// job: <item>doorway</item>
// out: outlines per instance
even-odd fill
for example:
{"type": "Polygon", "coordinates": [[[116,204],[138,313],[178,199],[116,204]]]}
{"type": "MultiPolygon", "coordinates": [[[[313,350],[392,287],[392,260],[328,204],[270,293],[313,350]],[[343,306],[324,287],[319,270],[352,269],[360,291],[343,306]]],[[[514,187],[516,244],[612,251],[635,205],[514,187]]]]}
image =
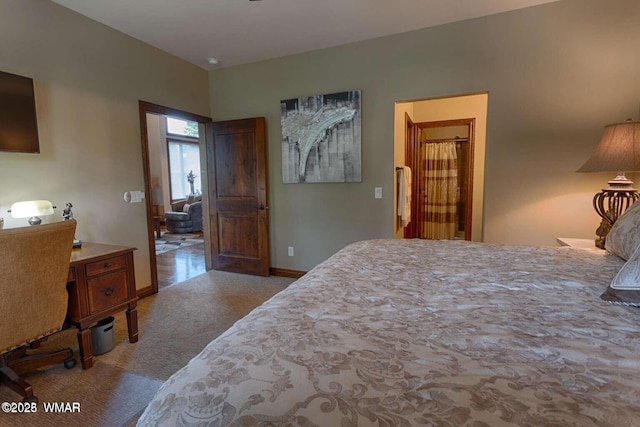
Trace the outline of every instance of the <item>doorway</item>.
{"type": "MultiPolygon", "coordinates": [[[[167,117],[198,123],[198,149],[200,153],[200,164],[192,174],[201,176],[206,169],[204,165],[205,151],[205,124],[212,122],[211,118],[190,113],[142,101],[139,101],[142,152],[146,210],[147,214],[147,227],[149,247],[151,278],[151,289],[141,293],[141,297],[157,293],[159,289],[158,260],[156,249],[158,234],[162,234],[162,222],[165,206],[171,206],[172,199],[177,198],[171,192],[174,187],[180,188],[179,184],[172,186],[168,176],[169,166],[169,150],[166,135],[155,135],[163,132],[158,130],[151,122],[165,122],[167,117]],[[166,142],[160,148],[151,141],[156,137],[166,142]],[[163,179],[161,169],[168,171],[163,179]]],[[[163,260],[162,269],[171,268],[172,262],[175,268],[184,269],[180,276],[172,275],[163,270],[163,276],[175,277],[176,281],[185,280],[190,273],[189,266],[193,264],[189,258],[193,256],[201,256],[201,260],[196,261],[204,267],[205,263],[204,249],[200,255],[195,247],[187,252],[177,253],[167,255],[161,254],[170,261],[163,260]]],[[[209,243],[211,237],[202,232],[203,248],[209,243]]],[[[206,191],[201,191],[202,203],[206,203],[206,191]]],[[[176,137],[173,143],[184,141],[176,137]]],[[[177,239],[174,244],[182,243],[182,239],[177,239]]],[[[202,268],[198,267],[197,272],[205,272],[202,268]]],[[[191,168],[197,167],[191,164],[191,168]]]]}
{"type": "Polygon", "coordinates": [[[396,102],[395,107],[394,169],[404,166],[410,166],[412,175],[411,202],[411,221],[404,225],[398,214],[399,174],[395,173],[393,217],[395,238],[419,238],[424,219],[424,208],[418,201],[421,197],[424,202],[426,184],[424,167],[426,163],[421,146],[427,145],[450,144],[454,147],[458,177],[453,190],[460,195],[455,203],[457,216],[454,234],[452,238],[479,241],[483,240],[483,214],[484,170],[488,93],[481,93],[441,98],[396,102]]]}
{"type": "Polygon", "coordinates": [[[418,159],[418,164],[414,164],[414,176],[417,182],[417,237],[425,239],[471,240],[472,231],[473,191],[473,176],[475,136],[475,118],[416,123],[418,145],[413,145],[418,151],[414,157],[418,159]],[[442,187],[449,191],[441,191],[442,187]]]}

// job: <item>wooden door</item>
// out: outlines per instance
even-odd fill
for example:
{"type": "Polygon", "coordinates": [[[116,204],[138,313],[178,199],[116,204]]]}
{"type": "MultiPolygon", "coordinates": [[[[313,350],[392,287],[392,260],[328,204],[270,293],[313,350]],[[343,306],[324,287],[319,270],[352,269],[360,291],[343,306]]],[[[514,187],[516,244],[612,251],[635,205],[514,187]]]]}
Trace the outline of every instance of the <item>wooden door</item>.
{"type": "Polygon", "coordinates": [[[270,267],[268,228],[266,127],[264,117],[209,123],[206,152],[208,177],[208,209],[211,237],[210,250],[212,267],[217,270],[268,276],[270,267]]]}

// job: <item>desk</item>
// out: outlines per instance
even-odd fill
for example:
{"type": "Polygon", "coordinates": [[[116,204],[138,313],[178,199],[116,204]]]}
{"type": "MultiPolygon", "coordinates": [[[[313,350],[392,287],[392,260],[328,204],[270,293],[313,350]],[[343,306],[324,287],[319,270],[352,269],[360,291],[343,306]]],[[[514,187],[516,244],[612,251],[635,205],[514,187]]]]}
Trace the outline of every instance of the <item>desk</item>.
{"type": "Polygon", "coordinates": [[[67,287],[69,295],[69,302],[66,322],[78,328],[77,336],[79,345],[81,362],[83,369],[89,369],[93,364],[93,359],[91,345],[91,327],[99,321],[126,309],[129,343],[138,342],[137,303],[133,256],[133,251],[137,248],[87,242],[83,242],[83,247],[72,249],[67,287]]]}

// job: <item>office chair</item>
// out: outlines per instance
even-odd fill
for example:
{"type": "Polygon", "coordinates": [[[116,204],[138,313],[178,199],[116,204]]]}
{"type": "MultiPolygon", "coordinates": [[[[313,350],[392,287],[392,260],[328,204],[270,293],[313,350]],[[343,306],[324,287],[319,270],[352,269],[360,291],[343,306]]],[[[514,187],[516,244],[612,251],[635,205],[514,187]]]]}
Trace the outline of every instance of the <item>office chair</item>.
{"type": "Polygon", "coordinates": [[[60,350],[53,353],[28,354],[27,349],[35,349],[50,335],[61,330],[64,325],[67,310],[68,298],[66,287],[69,270],[70,258],[76,225],[75,219],[56,223],[0,230],[0,382],[6,385],[23,396],[25,402],[37,402],[31,385],[19,377],[20,373],[40,367],[64,361],[67,368],[71,368],[76,363],[71,349],[60,350]]]}

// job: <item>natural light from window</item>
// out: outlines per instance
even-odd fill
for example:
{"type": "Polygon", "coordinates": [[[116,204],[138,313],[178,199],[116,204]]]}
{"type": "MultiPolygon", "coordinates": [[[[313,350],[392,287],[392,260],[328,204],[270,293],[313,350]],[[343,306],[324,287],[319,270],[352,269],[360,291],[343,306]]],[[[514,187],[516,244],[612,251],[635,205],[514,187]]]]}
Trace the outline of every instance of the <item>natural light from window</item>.
{"type": "Polygon", "coordinates": [[[169,168],[171,188],[171,200],[178,200],[186,198],[190,195],[197,195],[201,194],[200,160],[200,149],[198,141],[198,123],[167,117],[167,142],[169,157],[169,168]]]}
{"type": "Polygon", "coordinates": [[[185,136],[189,136],[193,137],[198,138],[199,134],[198,129],[198,122],[189,121],[170,117],[167,117],[167,133],[172,134],[185,136]]]}

